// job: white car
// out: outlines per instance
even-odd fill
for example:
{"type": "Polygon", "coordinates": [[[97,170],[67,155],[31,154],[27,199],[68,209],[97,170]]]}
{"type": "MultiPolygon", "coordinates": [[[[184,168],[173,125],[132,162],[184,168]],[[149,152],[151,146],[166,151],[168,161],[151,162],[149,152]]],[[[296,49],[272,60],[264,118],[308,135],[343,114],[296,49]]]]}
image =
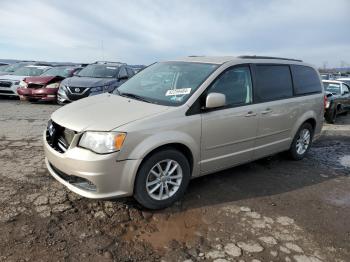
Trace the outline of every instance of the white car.
{"type": "Polygon", "coordinates": [[[348,85],[350,86],[350,77],[341,77],[343,78],[338,78],[337,81],[343,82],[348,85]]]}
{"type": "Polygon", "coordinates": [[[17,89],[20,88],[23,83],[22,82],[26,77],[33,76],[38,76],[45,72],[47,70],[51,68],[51,66],[27,65],[29,66],[22,67],[15,71],[13,74],[0,76],[0,95],[13,96],[18,96],[17,89]]]}

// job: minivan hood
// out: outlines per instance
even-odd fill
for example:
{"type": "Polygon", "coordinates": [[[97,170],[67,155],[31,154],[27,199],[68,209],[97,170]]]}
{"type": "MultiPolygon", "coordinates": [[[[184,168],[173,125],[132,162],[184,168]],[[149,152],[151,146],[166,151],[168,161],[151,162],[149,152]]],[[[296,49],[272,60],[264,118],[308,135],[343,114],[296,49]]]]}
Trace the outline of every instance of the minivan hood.
{"type": "Polygon", "coordinates": [[[93,131],[109,131],[126,124],[149,116],[157,114],[169,109],[169,107],[144,102],[115,95],[105,93],[100,95],[88,97],[74,102],[70,104],[68,104],[57,110],[52,115],[52,120],[60,125],[75,131],[80,132],[88,130],[93,131]]]}
{"type": "Polygon", "coordinates": [[[72,77],[67,78],[61,83],[64,85],[75,87],[88,87],[86,88],[92,87],[103,86],[112,84],[116,82],[118,80],[114,78],[100,78],[86,77],[82,77],[74,76],[72,77]]]}

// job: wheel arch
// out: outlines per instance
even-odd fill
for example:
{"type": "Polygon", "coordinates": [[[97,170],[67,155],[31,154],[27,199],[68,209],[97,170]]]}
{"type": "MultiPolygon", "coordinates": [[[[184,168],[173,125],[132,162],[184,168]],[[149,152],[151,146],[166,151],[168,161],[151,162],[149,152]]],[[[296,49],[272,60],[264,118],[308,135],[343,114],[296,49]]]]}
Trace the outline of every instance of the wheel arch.
{"type": "Polygon", "coordinates": [[[144,161],[145,161],[151,156],[155,153],[160,151],[163,150],[170,149],[174,149],[180,152],[181,153],[188,159],[190,167],[191,172],[192,174],[193,168],[193,162],[194,160],[192,152],[190,148],[184,144],[182,143],[175,142],[173,143],[167,143],[157,147],[149,151],[145,156],[141,162],[139,166],[137,172],[140,168],[140,167],[144,161]]]}
{"type": "Polygon", "coordinates": [[[318,118],[315,114],[314,112],[310,111],[306,112],[298,119],[298,120],[295,124],[292,130],[291,135],[291,141],[293,140],[296,134],[299,129],[304,123],[308,123],[312,125],[314,135],[315,133],[319,128],[320,123],[318,123],[318,118]]]}

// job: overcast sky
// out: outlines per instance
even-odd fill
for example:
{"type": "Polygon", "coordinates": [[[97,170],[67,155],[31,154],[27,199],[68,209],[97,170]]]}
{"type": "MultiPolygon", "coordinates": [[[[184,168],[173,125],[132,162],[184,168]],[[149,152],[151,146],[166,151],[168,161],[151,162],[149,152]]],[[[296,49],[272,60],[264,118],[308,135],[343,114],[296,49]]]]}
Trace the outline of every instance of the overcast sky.
{"type": "Polygon", "coordinates": [[[29,59],[56,61],[90,62],[98,60],[121,61],[136,64],[146,64],[156,61],[191,55],[231,55],[254,54],[299,58],[319,66],[327,62],[329,66],[350,65],[350,0],[288,0],[284,1],[276,0],[236,0],[172,0],[146,0],[124,1],[106,0],[102,1],[72,0],[49,1],[41,0],[0,0],[0,58],[29,59]]]}

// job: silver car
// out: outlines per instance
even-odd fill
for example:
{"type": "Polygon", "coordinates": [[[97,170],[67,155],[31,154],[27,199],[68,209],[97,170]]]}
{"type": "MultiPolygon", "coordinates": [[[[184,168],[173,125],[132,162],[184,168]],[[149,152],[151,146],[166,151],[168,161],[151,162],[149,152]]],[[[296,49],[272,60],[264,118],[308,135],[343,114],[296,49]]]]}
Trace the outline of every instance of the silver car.
{"type": "Polygon", "coordinates": [[[47,167],[53,177],[73,191],[85,197],[97,199],[132,196],[143,206],[150,209],[159,209],[169,206],[183,196],[191,178],[212,173],[287,150],[293,160],[303,159],[310,147],[313,140],[319,136],[323,122],[324,103],[323,92],[320,76],[315,68],[298,60],[280,58],[249,56],[241,57],[191,57],[170,61],[156,63],[146,68],[122,85],[111,94],[104,94],[86,98],[63,107],[54,112],[44,133],[44,143],[47,167]]]}
{"type": "Polygon", "coordinates": [[[27,65],[19,68],[10,75],[4,75],[0,76],[0,95],[9,96],[18,96],[17,89],[26,85],[23,81],[26,77],[29,77],[38,76],[45,72],[47,70],[51,68],[51,66],[29,65],[27,65]]]}

